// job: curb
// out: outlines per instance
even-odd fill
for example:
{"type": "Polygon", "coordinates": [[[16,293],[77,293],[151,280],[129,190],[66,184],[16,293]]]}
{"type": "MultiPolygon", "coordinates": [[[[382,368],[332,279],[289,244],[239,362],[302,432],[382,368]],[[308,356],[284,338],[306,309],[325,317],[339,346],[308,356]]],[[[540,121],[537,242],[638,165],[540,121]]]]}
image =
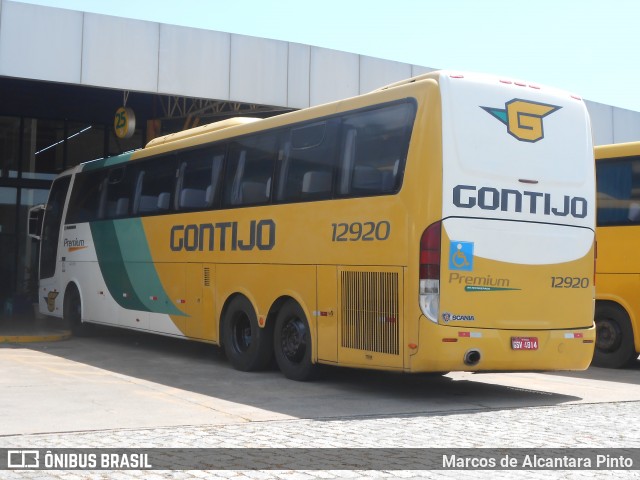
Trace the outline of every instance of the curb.
{"type": "Polygon", "coordinates": [[[35,335],[0,335],[0,344],[5,343],[24,343],[47,342],[60,341],[69,339],[72,335],[71,331],[64,331],[57,334],[35,335]]]}

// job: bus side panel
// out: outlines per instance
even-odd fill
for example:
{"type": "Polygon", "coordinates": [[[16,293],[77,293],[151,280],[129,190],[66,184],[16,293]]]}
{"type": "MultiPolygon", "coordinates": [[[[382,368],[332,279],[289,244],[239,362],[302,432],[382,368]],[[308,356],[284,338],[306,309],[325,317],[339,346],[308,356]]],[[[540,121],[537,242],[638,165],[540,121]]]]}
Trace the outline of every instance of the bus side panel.
{"type": "Polygon", "coordinates": [[[402,300],[404,269],[400,268],[375,266],[369,267],[338,267],[338,359],[340,364],[367,368],[398,369],[403,368],[404,350],[404,305],[402,300]]]}
{"type": "Polygon", "coordinates": [[[596,235],[598,248],[596,266],[596,300],[601,301],[609,301],[620,305],[628,314],[633,332],[635,351],[640,353],[640,298],[638,294],[640,287],[640,257],[637,253],[637,245],[640,234],[640,217],[638,217],[639,195],[640,141],[607,145],[595,146],[598,210],[596,235]]]}
{"type": "Polygon", "coordinates": [[[338,289],[337,278],[337,268],[334,266],[317,266],[317,309],[316,313],[317,319],[318,361],[336,363],[338,359],[338,319],[337,296],[338,289]]]}

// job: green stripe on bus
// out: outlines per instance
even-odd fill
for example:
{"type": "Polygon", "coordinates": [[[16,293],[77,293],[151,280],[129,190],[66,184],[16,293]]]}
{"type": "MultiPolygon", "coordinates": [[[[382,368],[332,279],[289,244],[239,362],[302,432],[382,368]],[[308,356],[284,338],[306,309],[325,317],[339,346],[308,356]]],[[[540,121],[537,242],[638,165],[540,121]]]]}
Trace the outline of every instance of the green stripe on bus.
{"type": "Polygon", "coordinates": [[[90,225],[100,268],[107,287],[112,296],[120,306],[126,309],[185,316],[184,313],[177,309],[165,291],[154,267],[140,219],[122,219],[124,220],[93,222],[90,225]],[[157,297],[156,301],[150,300],[152,296],[157,297]]]}
{"type": "Polygon", "coordinates": [[[154,265],[141,220],[137,218],[120,220],[114,223],[118,242],[121,247],[123,261],[133,288],[143,304],[152,312],[184,316],[185,314],[176,307],[165,291],[154,265]],[[157,298],[152,301],[152,297],[157,298]]]}
{"type": "Polygon", "coordinates": [[[129,152],[116,156],[98,160],[91,161],[83,165],[82,171],[90,171],[119,164],[128,162],[133,152],[129,152]]]}
{"type": "Polygon", "coordinates": [[[107,287],[111,295],[120,306],[126,309],[149,311],[146,307],[133,292],[134,290],[125,268],[122,256],[121,247],[115,231],[114,222],[110,221],[90,222],[91,231],[101,272],[107,287]]]}

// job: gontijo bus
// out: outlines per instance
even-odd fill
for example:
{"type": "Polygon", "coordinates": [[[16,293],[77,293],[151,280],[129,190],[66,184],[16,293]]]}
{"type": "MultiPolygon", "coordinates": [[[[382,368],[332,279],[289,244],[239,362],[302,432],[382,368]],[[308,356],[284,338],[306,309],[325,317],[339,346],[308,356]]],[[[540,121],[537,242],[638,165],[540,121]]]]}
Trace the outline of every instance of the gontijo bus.
{"type": "Polygon", "coordinates": [[[140,151],[82,164],[61,174],[52,185],[43,222],[40,273],[40,308],[43,313],[66,317],[79,328],[93,322],[222,345],[233,367],[250,371],[268,366],[273,355],[285,376],[299,381],[311,377],[319,364],[413,372],[586,369],[593,355],[595,187],[590,125],[584,101],[568,93],[535,85],[478,75],[435,72],[397,83],[365,95],[265,119],[230,119],[152,140],[140,151]]]}
{"type": "Polygon", "coordinates": [[[602,367],[621,368],[637,360],[640,350],[640,257],[637,253],[637,247],[640,236],[640,142],[595,146],[597,189],[597,230],[598,248],[595,322],[597,331],[594,364],[602,367]]]}

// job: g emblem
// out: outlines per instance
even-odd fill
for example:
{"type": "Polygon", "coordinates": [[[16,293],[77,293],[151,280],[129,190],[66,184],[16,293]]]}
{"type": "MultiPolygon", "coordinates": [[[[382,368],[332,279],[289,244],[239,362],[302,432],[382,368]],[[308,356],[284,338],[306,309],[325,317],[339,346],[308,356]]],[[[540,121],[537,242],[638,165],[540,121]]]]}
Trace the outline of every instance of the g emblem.
{"type": "Polygon", "coordinates": [[[544,138],[543,122],[542,119],[548,115],[558,110],[563,107],[518,99],[514,99],[504,104],[505,108],[501,109],[490,107],[480,107],[506,125],[508,133],[519,140],[534,143],[544,138]]]}

